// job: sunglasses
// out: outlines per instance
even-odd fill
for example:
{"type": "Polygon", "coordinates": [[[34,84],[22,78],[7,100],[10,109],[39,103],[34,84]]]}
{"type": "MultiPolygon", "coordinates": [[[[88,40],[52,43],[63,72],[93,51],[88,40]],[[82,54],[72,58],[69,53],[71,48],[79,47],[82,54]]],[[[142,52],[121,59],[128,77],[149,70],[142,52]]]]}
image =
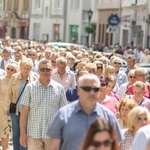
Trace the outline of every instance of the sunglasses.
{"type": "Polygon", "coordinates": [[[97,66],[97,69],[103,69],[103,67],[101,66],[97,66]]]}
{"type": "Polygon", "coordinates": [[[7,69],[7,70],[12,72],[16,70],[8,68],[7,69]]]}
{"type": "Polygon", "coordinates": [[[34,54],[27,54],[30,56],[37,56],[34,54]]]}
{"type": "Polygon", "coordinates": [[[102,146],[103,144],[104,147],[108,147],[112,146],[113,142],[113,140],[111,139],[107,139],[109,140],[106,140],[102,142],[97,141],[93,141],[91,145],[97,148],[102,146]]]}
{"type": "Polygon", "coordinates": [[[46,72],[44,71],[49,72],[52,70],[49,68],[42,68],[38,69],[42,72],[46,72]]]}
{"type": "Polygon", "coordinates": [[[89,92],[93,90],[94,92],[98,92],[99,90],[99,88],[97,87],[91,88],[93,87],[86,86],[84,87],[79,87],[82,88],[84,91],[89,92]]]}
{"type": "Polygon", "coordinates": [[[118,62],[114,62],[114,64],[116,64],[120,65],[122,64],[118,62]]]}
{"type": "Polygon", "coordinates": [[[103,87],[107,85],[107,83],[103,82],[101,84],[102,88],[103,87]]]}
{"type": "Polygon", "coordinates": [[[129,76],[129,78],[135,78],[135,76],[129,76]]]}

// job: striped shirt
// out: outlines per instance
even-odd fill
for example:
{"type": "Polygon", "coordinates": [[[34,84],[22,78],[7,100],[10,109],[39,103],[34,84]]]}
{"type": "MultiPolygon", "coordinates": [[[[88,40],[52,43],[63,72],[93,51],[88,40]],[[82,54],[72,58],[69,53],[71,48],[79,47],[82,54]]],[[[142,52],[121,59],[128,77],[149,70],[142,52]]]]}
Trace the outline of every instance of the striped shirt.
{"type": "Polygon", "coordinates": [[[67,104],[67,100],[66,100],[64,88],[58,83],[52,80],[51,80],[48,86],[46,87],[41,84],[40,81],[36,81],[31,83],[26,87],[22,97],[21,104],[27,106],[29,106],[28,120],[27,129],[27,135],[31,137],[32,138],[38,139],[45,138],[49,138],[49,136],[47,136],[47,132],[48,126],[51,122],[55,114],[58,110],[61,107],[67,104]]]}

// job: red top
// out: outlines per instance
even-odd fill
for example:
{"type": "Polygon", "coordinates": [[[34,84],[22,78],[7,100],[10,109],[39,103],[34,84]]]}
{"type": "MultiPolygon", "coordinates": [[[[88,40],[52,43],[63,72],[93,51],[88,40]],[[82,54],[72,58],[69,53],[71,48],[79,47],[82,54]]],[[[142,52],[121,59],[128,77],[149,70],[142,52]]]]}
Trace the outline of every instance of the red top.
{"type": "MultiPolygon", "coordinates": [[[[150,98],[150,85],[145,85],[145,90],[144,97],[150,98]]],[[[127,95],[133,95],[133,85],[129,86],[127,89],[127,93],[126,91],[127,95]]]]}

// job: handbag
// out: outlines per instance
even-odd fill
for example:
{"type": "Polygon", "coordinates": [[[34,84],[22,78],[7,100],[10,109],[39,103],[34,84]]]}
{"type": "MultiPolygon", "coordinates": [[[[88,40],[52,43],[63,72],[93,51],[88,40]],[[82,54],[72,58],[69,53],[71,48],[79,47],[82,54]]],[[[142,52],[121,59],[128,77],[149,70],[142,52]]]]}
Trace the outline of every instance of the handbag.
{"type": "Polygon", "coordinates": [[[27,80],[20,94],[17,99],[16,103],[11,103],[13,102],[10,103],[9,112],[10,113],[14,113],[15,115],[16,111],[17,104],[26,86],[28,82],[28,80],[27,80]]]}

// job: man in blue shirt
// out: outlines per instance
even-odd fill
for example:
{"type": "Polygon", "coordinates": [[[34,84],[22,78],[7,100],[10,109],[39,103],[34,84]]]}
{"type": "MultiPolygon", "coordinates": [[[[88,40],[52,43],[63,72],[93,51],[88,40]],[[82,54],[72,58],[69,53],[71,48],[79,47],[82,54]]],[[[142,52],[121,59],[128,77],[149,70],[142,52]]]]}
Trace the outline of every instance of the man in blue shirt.
{"type": "Polygon", "coordinates": [[[78,83],[77,91],[80,99],[70,104],[65,107],[62,107],[56,115],[54,119],[50,125],[49,126],[47,135],[51,137],[50,140],[49,150],[79,150],[83,139],[90,124],[90,123],[98,117],[104,118],[108,120],[114,126],[115,130],[117,133],[119,141],[123,140],[122,139],[122,136],[120,130],[120,128],[114,115],[112,112],[97,102],[98,101],[98,97],[100,85],[100,81],[98,77],[96,75],[92,74],[87,74],[80,77],[78,83]]]}

